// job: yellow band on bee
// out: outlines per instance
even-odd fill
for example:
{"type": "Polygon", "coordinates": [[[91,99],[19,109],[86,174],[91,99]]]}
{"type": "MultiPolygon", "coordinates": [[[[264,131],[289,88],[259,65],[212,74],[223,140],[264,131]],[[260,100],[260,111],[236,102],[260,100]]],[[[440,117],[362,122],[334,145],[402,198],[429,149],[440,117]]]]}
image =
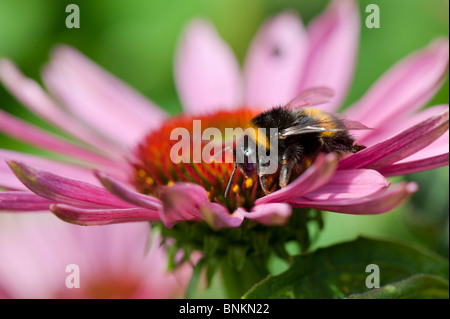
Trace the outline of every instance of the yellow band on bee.
{"type": "MultiPolygon", "coordinates": [[[[306,107],[302,109],[303,115],[310,117],[320,123],[320,126],[326,129],[332,130],[337,128],[336,122],[334,118],[329,114],[319,109],[313,108],[308,108],[306,107]]],[[[319,134],[323,137],[332,137],[336,135],[336,131],[324,131],[319,134]]]]}
{"type": "Polygon", "coordinates": [[[262,128],[259,128],[252,123],[250,123],[249,127],[245,130],[246,134],[259,146],[263,146],[265,149],[269,149],[270,147],[268,136],[264,133],[262,128]]]}

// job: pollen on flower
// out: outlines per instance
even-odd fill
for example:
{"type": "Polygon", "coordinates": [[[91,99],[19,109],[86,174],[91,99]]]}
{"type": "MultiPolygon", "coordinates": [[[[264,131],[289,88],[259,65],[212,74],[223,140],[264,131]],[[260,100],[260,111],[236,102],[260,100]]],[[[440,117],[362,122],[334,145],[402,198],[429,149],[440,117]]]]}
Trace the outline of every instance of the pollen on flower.
{"type": "Polygon", "coordinates": [[[153,186],[154,185],[154,181],[151,177],[147,177],[146,176],[145,181],[149,186],[153,186]]]}
{"type": "Polygon", "coordinates": [[[158,197],[160,193],[157,189],[162,186],[171,186],[178,182],[186,182],[198,184],[204,187],[210,201],[222,204],[232,211],[243,205],[247,208],[251,208],[256,199],[265,195],[259,184],[254,182],[253,178],[246,178],[238,169],[231,182],[233,193],[223,197],[234,167],[232,155],[230,151],[223,151],[226,145],[233,145],[236,141],[237,136],[230,136],[228,129],[247,128],[251,119],[258,114],[260,110],[244,109],[234,111],[224,111],[196,117],[183,115],[178,117],[171,118],[158,129],[151,131],[138,146],[135,151],[135,160],[130,163],[135,167],[131,179],[138,190],[142,193],[158,197]],[[194,120],[200,120],[202,132],[208,128],[216,128],[222,133],[222,139],[218,145],[211,150],[208,160],[194,161],[197,157],[193,142],[201,140],[202,151],[205,145],[210,146],[211,140],[205,140],[201,132],[197,132],[194,128],[194,120]],[[180,128],[190,133],[190,140],[186,142],[187,156],[183,156],[176,164],[171,158],[171,149],[183,139],[174,140],[171,136],[172,130],[180,128]]]}
{"type": "Polygon", "coordinates": [[[141,170],[138,170],[137,174],[139,178],[144,178],[146,176],[146,172],[144,170],[140,169],[141,170]]]}

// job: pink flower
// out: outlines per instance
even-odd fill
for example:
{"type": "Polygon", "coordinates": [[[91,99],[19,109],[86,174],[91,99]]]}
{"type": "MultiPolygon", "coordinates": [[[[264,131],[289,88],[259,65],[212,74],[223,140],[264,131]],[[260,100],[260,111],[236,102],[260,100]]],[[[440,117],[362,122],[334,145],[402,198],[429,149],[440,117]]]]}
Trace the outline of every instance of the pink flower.
{"type": "Polygon", "coordinates": [[[345,112],[349,119],[359,121],[376,130],[355,132],[359,140],[367,148],[340,161],[333,155],[319,156],[309,169],[285,188],[264,196],[257,182],[238,173],[233,181],[233,191],[228,199],[222,195],[232,169],[232,164],[173,164],[167,155],[170,149],[169,132],[175,127],[191,128],[193,119],[200,119],[212,127],[241,127],[260,111],[269,107],[286,103],[305,89],[319,86],[332,88],[336,99],[322,107],[327,111],[336,111],[344,98],[352,78],[358,43],[359,23],[358,11],[353,1],[333,1],[328,8],[305,28],[298,16],[292,13],[282,13],[267,21],[255,37],[249,49],[242,72],[231,50],[207,21],[196,20],[187,27],[178,50],[175,65],[176,84],[186,114],[172,119],[155,105],[72,49],[64,46],[56,49],[49,64],[44,71],[43,78],[52,98],[35,82],[24,77],[10,61],[3,60],[0,65],[0,75],[6,87],[26,106],[50,123],[76,138],[77,142],[72,142],[33,126],[2,112],[0,116],[0,131],[42,148],[73,159],[70,164],[5,150],[0,151],[1,157],[6,160],[14,175],[5,163],[0,166],[1,186],[9,190],[0,194],[0,209],[12,211],[40,211],[49,209],[63,220],[82,225],[95,225],[134,221],[161,221],[168,227],[185,220],[204,220],[214,229],[239,227],[245,219],[255,220],[265,225],[284,224],[291,215],[292,207],[311,208],[351,214],[376,214],[388,211],[399,205],[418,189],[416,183],[402,183],[391,186],[385,177],[427,170],[448,164],[448,105],[435,106],[419,111],[440,87],[447,70],[449,53],[447,39],[438,39],[425,48],[405,58],[383,75],[362,98],[345,112]]]}
{"type": "Polygon", "coordinates": [[[135,223],[85,228],[61,222],[52,215],[42,214],[30,216],[22,215],[3,215],[0,219],[0,298],[28,299],[71,298],[83,299],[114,298],[155,298],[159,299],[182,297],[193,269],[186,263],[172,272],[167,272],[167,257],[164,249],[160,244],[160,236],[154,236],[149,246],[149,225],[145,223],[135,223]]]}

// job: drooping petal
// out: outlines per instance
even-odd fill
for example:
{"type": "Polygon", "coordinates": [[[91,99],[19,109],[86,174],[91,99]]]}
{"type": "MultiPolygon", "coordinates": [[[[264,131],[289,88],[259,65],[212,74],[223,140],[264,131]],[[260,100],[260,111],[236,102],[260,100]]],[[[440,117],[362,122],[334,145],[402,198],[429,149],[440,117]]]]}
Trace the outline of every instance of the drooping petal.
{"type": "Polygon", "coordinates": [[[0,188],[17,191],[22,190],[29,190],[20,181],[15,175],[7,164],[2,160],[0,160],[0,188]]]}
{"type": "Polygon", "coordinates": [[[257,205],[252,208],[251,212],[243,212],[244,217],[248,219],[255,220],[265,225],[270,226],[279,225],[283,225],[287,223],[292,213],[292,208],[289,204],[283,203],[271,203],[267,204],[263,204],[257,205]]]}
{"type": "Polygon", "coordinates": [[[54,51],[50,63],[44,70],[43,79],[50,91],[76,116],[91,127],[96,129],[105,136],[119,143],[126,148],[132,146],[151,129],[159,127],[166,116],[165,112],[122,82],[96,65],[76,50],[67,46],[59,46],[54,51]]]}
{"type": "Polygon", "coordinates": [[[397,163],[392,165],[386,166],[378,171],[385,176],[396,176],[409,174],[433,169],[449,165],[449,153],[447,153],[423,159],[401,163],[397,163]]]}
{"type": "Polygon", "coordinates": [[[190,220],[198,220],[202,218],[200,211],[200,205],[209,202],[206,190],[199,185],[190,183],[176,183],[172,186],[168,187],[161,187],[160,198],[163,204],[163,211],[162,209],[160,218],[166,227],[170,228],[178,222],[190,220]]]}
{"type": "Polygon", "coordinates": [[[0,79],[8,90],[25,106],[38,115],[63,131],[98,149],[108,153],[109,157],[118,157],[123,150],[116,146],[110,141],[105,140],[88,128],[80,123],[73,117],[55,103],[47,94],[38,83],[31,79],[25,77],[15,65],[10,60],[0,60],[0,79]]]}
{"type": "Polygon", "coordinates": [[[332,154],[325,155],[320,154],[311,166],[300,176],[285,187],[266,196],[260,198],[255,201],[256,205],[281,202],[285,202],[291,199],[313,191],[323,185],[332,177],[336,170],[338,162],[338,159],[332,154]]]}
{"type": "Polygon", "coordinates": [[[379,192],[381,190],[386,188],[391,184],[386,181],[385,177],[375,170],[359,169],[352,170],[338,170],[326,184],[319,188],[300,197],[312,200],[322,201],[320,200],[335,200],[364,198],[379,192]]]}
{"type": "Polygon", "coordinates": [[[230,214],[227,209],[223,206],[219,204],[215,203],[211,203],[202,203],[200,206],[200,212],[205,222],[209,224],[214,230],[218,230],[224,228],[234,228],[238,227],[242,224],[244,217],[242,213],[238,212],[234,214],[230,214]]]}
{"type": "Polygon", "coordinates": [[[181,40],[175,62],[175,79],[177,90],[185,112],[191,114],[199,114],[212,112],[219,109],[231,109],[239,107],[242,99],[241,84],[241,77],[238,62],[229,46],[221,39],[214,28],[209,22],[201,20],[195,20],[187,27],[181,40]]]}
{"type": "Polygon", "coordinates": [[[83,208],[62,204],[50,205],[50,210],[59,218],[67,222],[74,224],[86,226],[105,225],[129,222],[152,221],[159,221],[159,212],[137,207],[133,208],[83,208]]]}
{"type": "Polygon", "coordinates": [[[0,149],[0,171],[6,170],[17,179],[9,167],[6,162],[12,160],[26,163],[31,166],[41,169],[49,171],[55,174],[78,180],[99,186],[100,184],[93,174],[92,170],[80,166],[72,165],[69,163],[65,163],[50,159],[14,151],[2,149],[0,149]]]}
{"type": "Polygon", "coordinates": [[[385,122],[402,114],[406,114],[414,112],[424,105],[436,92],[442,84],[444,80],[444,76],[448,69],[449,55],[449,50],[448,39],[440,39],[433,42],[426,48],[413,54],[402,60],[386,72],[371,88],[363,97],[350,108],[346,112],[349,118],[360,121],[371,127],[377,128],[385,122]]]}
{"type": "Polygon", "coordinates": [[[8,164],[21,182],[33,192],[40,196],[55,202],[86,207],[107,207],[128,208],[133,206],[121,200],[114,196],[106,190],[88,183],[66,178],[40,169],[35,168],[19,162],[11,161],[8,164]]]}
{"type": "Polygon", "coordinates": [[[244,68],[245,82],[245,99],[246,105],[264,108],[273,106],[284,105],[300,93],[299,88],[301,77],[304,68],[305,60],[308,50],[308,40],[300,18],[295,13],[289,12],[285,12],[270,19],[262,26],[252,42],[246,57],[244,68]]]}
{"type": "Polygon", "coordinates": [[[352,155],[340,162],[339,169],[360,168],[380,169],[399,161],[413,154],[431,144],[448,130],[449,122],[449,112],[447,111],[439,115],[434,116],[408,129],[389,139],[367,148],[352,155]]]}
{"type": "Polygon", "coordinates": [[[391,210],[403,203],[407,199],[418,189],[417,184],[413,183],[401,183],[393,186],[386,190],[382,190],[370,197],[364,199],[358,198],[354,199],[334,200],[325,200],[321,201],[298,198],[289,202],[293,207],[306,208],[311,208],[334,212],[352,214],[380,214],[391,210]]]}
{"type": "Polygon", "coordinates": [[[16,211],[23,212],[38,211],[42,211],[49,210],[50,205],[56,203],[54,202],[39,196],[29,191],[4,191],[0,193],[0,211],[16,211]]]}
{"type": "Polygon", "coordinates": [[[360,26],[358,8],[354,1],[350,0],[344,0],[342,1],[332,1],[326,11],[312,21],[309,25],[307,30],[309,41],[309,52],[301,84],[299,88],[301,91],[312,87],[323,86],[329,87],[335,91],[335,97],[331,102],[320,107],[327,111],[334,111],[338,108],[345,97],[350,83],[352,79],[357,53],[360,26]]]}
{"type": "Polygon", "coordinates": [[[156,198],[135,192],[122,183],[100,171],[96,171],[95,173],[97,177],[106,189],[113,194],[124,201],[134,205],[140,207],[146,208],[152,210],[159,210],[162,208],[162,204],[160,200],[156,198]]]}
{"type": "Polygon", "coordinates": [[[15,117],[1,110],[0,111],[0,131],[12,137],[38,147],[59,154],[77,158],[87,162],[96,163],[109,167],[120,167],[120,165],[112,160],[91,150],[86,149],[79,145],[73,143],[42,129],[38,128],[15,117]]]}

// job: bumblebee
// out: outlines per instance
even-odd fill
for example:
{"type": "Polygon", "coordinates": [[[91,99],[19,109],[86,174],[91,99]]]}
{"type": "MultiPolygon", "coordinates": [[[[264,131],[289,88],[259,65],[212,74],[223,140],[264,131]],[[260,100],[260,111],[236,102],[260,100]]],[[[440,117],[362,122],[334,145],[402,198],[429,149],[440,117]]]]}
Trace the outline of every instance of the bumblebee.
{"type": "Polygon", "coordinates": [[[249,137],[252,143],[242,141],[237,143],[233,150],[233,154],[235,165],[224,195],[226,198],[230,188],[232,179],[238,167],[245,176],[249,177],[256,173],[263,191],[268,194],[277,189],[285,187],[289,182],[302,174],[314,161],[320,153],[334,153],[338,154],[355,153],[366,147],[358,144],[354,138],[350,135],[349,130],[370,129],[359,122],[348,120],[339,115],[333,114],[311,107],[328,102],[333,97],[333,90],[326,88],[315,88],[302,92],[299,96],[284,106],[275,107],[256,116],[251,120],[249,126],[253,128],[264,128],[266,133],[272,128],[277,128],[276,133],[278,151],[277,171],[273,174],[264,174],[261,163],[257,148],[261,148],[269,154],[271,147],[269,135],[262,136],[258,134],[249,137]],[[245,159],[238,162],[236,158],[245,159]],[[252,156],[257,160],[249,160],[252,156]]]}

